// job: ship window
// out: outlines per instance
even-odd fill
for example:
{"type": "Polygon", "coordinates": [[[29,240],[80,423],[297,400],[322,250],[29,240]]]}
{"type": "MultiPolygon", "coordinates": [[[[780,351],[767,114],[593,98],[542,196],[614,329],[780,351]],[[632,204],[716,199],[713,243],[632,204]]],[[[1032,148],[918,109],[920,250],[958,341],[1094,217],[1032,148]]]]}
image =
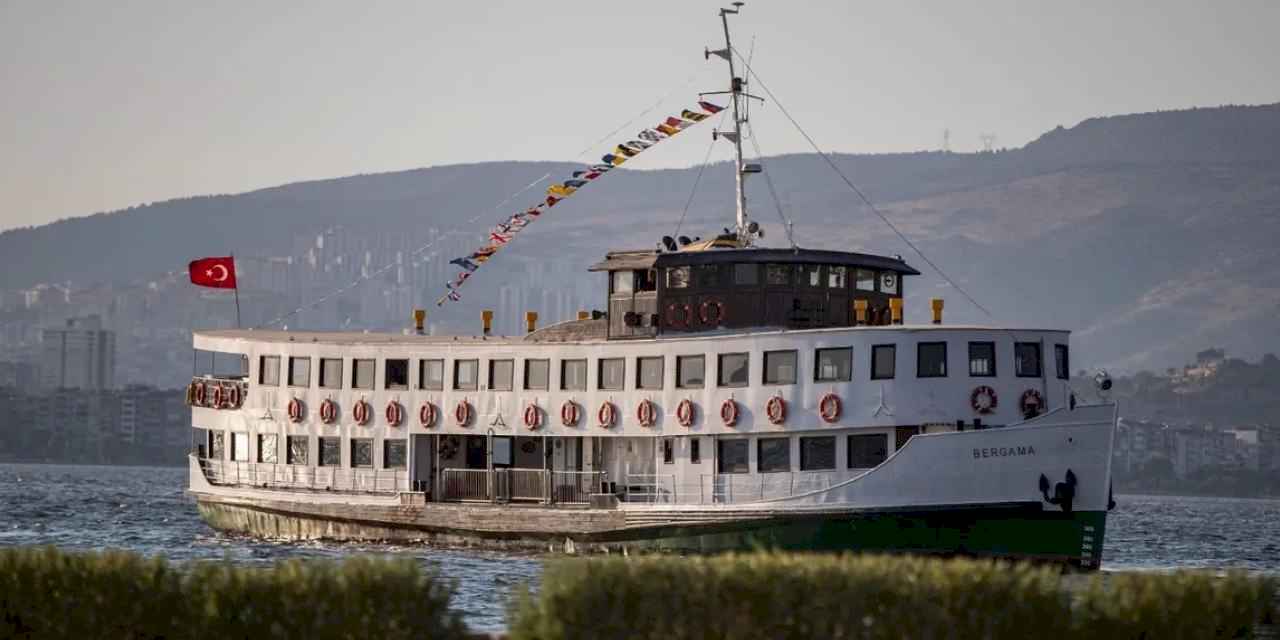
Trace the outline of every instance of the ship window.
{"type": "Polygon", "coordinates": [[[1069,357],[1068,345],[1055,344],[1055,363],[1056,375],[1058,379],[1066,380],[1070,378],[1069,357]]]}
{"type": "Polygon", "coordinates": [[[667,288],[673,288],[678,289],[687,288],[690,284],[690,266],[681,266],[679,267],[672,267],[667,269],[667,288]]]}
{"type": "Polygon", "coordinates": [[[612,292],[616,294],[623,294],[633,292],[635,279],[634,272],[629,270],[617,271],[612,272],[612,292]]]}
{"type": "Polygon", "coordinates": [[[875,380],[880,379],[893,379],[895,375],[896,345],[875,345],[872,349],[872,364],[871,379],[875,380]]]}
{"type": "Polygon", "coordinates": [[[797,265],[797,273],[800,286],[814,287],[822,287],[821,269],[821,265],[797,265]]]}
{"type": "Polygon", "coordinates": [[[343,363],[341,358],[322,358],[320,361],[319,384],[320,388],[337,389],[342,389],[342,365],[343,363]]]}
{"type": "Polygon", "coordinates": [[[225,449],[225,433],[221,431],[212,431],[208,433],[210,437],[209,444],[209,459],[220,460],[224,459],[225,449]]]}
{"type": "Polygon", "coordinates": [[[599,360],[598,367],[598,389],[603,390],[623,390],[625,382],[625,360],[621,358],[610,358],[599,360]]]}
{"type": "Polygon", "coordinates": [[[419,388],[425,390],[442,390],[444,382],[444,361],[440,359],[424,359],[419,361],[419,388]]]}
{"type": "Polygon", "coordinates": [[[373,440],[369,438],[353,438],[350,442],[351,451],[350,456],[352,468],[369,468],[373,467],[373,440]]]}
{"type": "Polygon", "coordinates": [[[386,389],[393,390],[407,390],[409,387],[409,364],[407,359],[386,359],[384,367],[384,385],[386,389]]]}
{"type": "Polygon", "coordinates": [[[758,284],[759,280],[759,265],[748,263],[734,264],[734,284],[742,286],[754,286],[758,284]]]}
{"type": "Polygon", "coordinates": [[[844,266],[828,266],[827,287],[833,289],[844,289],[847,284],[847,268],[844,266]]]}
{"type": "Polygon", "coordinates": [[[584,359],[576,360],[564,360],[561,364],[561,389],[568,391],[585,391],[587,387],[587,361],[584,359]]]}
{"type": "Polygon", "coordinates": [[[247,462],[250,461],[249,444],[250,441],[248,433],[238,432],[231,432],[231,460],[247,462]]]}
{"type": "Polygon", "coordinates": [[[764,373],[763,380],[764,384],[794,384],[797,379],[797,352],[793,350],[786,351],[768,351],[764,353],[764,373]]]}
{"type": "Polygon", "coordinates": [[[881,272],[879,280],[880,292],[888,294],[897,294],[898,290],[898,275],[891,271],[881,272]]]}
{"type": "Polygon", "coordinates": [[[860,434],[847,436],[848,450],[848,462],[847,467],[851,469],[866,469],[876,467],[886,459],[888,454],[887,447],[888,439],[886,434],[860,434]]]}
{"type": "Polygon", "coordinates": [[[749,440],[741,438],[737,439],[723,439],[717,441],[718,448],[717,463],[719,473],[730,474],[744,474],[749,473],[749,440]]]}
{"type": "Polygon", "coordinates": [[[855,269],[854,275],[855,279],[855,289],[865,291],[874,291],[875,287],[875,272],[865,269],[855,269]]]}
{"type": "Polygon", "coordinates": [[[1040,377],[1042,373],[1040,344],[1033,342],[1016,342],[1015,347],[1015,374],[1019,377],[1040,377]]]}
{"type": "Polygon", "coordinates": [[[947,373],[947,344],[943,342],[926,342],[917,344],[917,377],[945,377],[947,373]]]}
{"type": "Polygon", "coordinates": [[[308,465],[309,443],[309,436],[291,436],[286,439],[287,449],[286,456],[287,464],[294,465],[308,465]]]}
{"type": "Polygon", "coordinates": [[[690,464],[700,464],[701,460],[700,453],[700,439],[695,437],[690,439],[690,464]]]}
{"type": "Polygon", "coordinates": [[[970,377],[992,377],[996,375],[996,369],[995,346],[994,342],[969,342],[970,377]]]}
{"type": "Polygon", "coordinates": [[[657,278],[657,272],[653,269],[636,272],[637,276],[637,283],[636,290],[643,292],[651,292],[656,290],[657,278]]]}
{"type": "Polygon", "coordinates": [[[677,356],[677,384],[679,388],[703,388],[705,383],[705,357],[701,355],[677,356]]]}
{"type": "Polygon", "coordinates": [[[490,391],[511,391],[513,387],[513,382],[514,364],[513,360],[505,359],[490,361],[488,386],[490,391]]]}
{"type": "Polygon", "coordinates": [[[383,441],[384,448],[383,465],[383,469],[401,469],[406,468],[407,455],[406,440],[402,439],[389,439],[383,441]]]}
{"type": "Polygon", "coordinates": [[[716,264],[709,265],[700,265],[695,268],[695,281],[697,286],[701,288],[720,288],[724,286],[725,277],[720,265],[716,264]]]}
{"type": "Polygon", "coordinates": [[[791,471],[790,456],[790,438],[786,437],[778,438],[760,438],[757,442],[757,473],[786,472],[791,471]]]}
{"type": "Polygon", "coordinates": [[[278,436],[275,434],[258,434],[257,438],[258,446],[258,452],[257,461],[260,463],[274,464],[278,463],[278,436]]]}
{"type": "Polygon", "coordinates": [[[800,471],[834,470],[836,466],[836,436],[817,436],[800,438],[800,471]]]}
{"type": "Polygon", "coordinates": [[[310,386],[310,367],[311,361],[309,357],[289,357],[289,385],[293,387],[301,387],[305,388],[310,386]]]}
{"type": "Polygon", "coordinates": [[[318,466],[322,466],[341,467],[341,437],[330,437],[320,436],[319,439],[319,455],[318,466]]]}
{"type": "Polygon", "coordinates": [[[259,384],[266,386],[278,386],[280,379],[280,356],[261,356],[259,368],[259,384]]]}
{"type": "Polygon", "coordinates": [[[356,389],[371,390],[375,388],[375,371],[376,361],[373,359],[357,359],[353,361],[353,369],[352,388],[356,389]]]}
{"type": "Polygon", "coordinates": [[[746,387],[749,383],[749,355],[744,353],[719,354],[718,373],[718,387],[746,387]]]}
{"type": "Polygon", "coordinates": [[[472,359],[470,360],[456,360],[454,364],[453,381],[453,390],[476,390],[478,382],[478,360],[472,359]]]}
{"type": "Polygon", "coordinates": [[[663,368],[664,360],[662,356],[656,357],[643,357],[637,358],[637,376],[636,389],[662,389],[663,385],[663,368]]]}
{"type": "Polygon", "coordinates": [[[766,284],[772,286],[789,286],[791,282],[792,265],[786,264],[765,264],[766,278],[766,284]]]}
{"type": "Polygon", "coordinates": [[[851,373],[852,367],[852,347],[817,349],[815,363],[815,381],[820,382],[850,381],[852,377],[851,373]]]}
{"type": "Polygon", "coordinates": [[[662,438],[662,455],[664,464],[674,464],[674,438],[662,438]]]}
{"type": "Polygon", "coordinates": [[[534,360],[525,360],[524,390],[545,390],[549,389],[549,360],[543,359],[538,359],[534,360]]]}

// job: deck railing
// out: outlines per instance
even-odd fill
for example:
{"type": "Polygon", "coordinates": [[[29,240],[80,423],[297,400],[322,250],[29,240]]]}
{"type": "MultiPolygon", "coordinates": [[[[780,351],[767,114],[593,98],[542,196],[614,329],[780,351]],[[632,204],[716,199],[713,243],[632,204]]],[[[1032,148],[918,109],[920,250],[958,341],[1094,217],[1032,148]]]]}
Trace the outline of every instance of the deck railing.
{"type": "Polygon", "coordinates": [[[571,505],[588,504],[592,494],[599,492],[607,480],[606,472],[558,471],[539,469],[500,468],[492,470],[476,469],[445,469],[441,471],[442,487],[441,500],[460,502],[516,502],[571,505]]]}
{"type": "Polygon", "coordinates": [[[305,489],[340,492],[392,494],[408,490],[408,479],[406,470],[366,468],[349,469],[238,461],[231,461],[201,458],[199,464],[207,480],[213,485],[264,488],[305,489]]]}
{"type": "Polygon", "coordinates": [[[821,471],[749,474],[704,474],[682,481],[672,474],[628,474],[622,493],[622,501],[630,503],[665,504],[730,504],[756,502],[793,496],[828,488],[854,476],[855,472],[821,471]]]}

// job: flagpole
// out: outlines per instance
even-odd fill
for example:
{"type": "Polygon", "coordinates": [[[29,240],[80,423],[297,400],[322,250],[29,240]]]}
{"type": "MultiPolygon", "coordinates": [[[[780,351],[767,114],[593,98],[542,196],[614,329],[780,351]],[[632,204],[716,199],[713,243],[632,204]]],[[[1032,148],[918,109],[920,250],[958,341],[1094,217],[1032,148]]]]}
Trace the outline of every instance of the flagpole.
{"type": "MultiPolygon", "coordinates": [[[[235,287],[233,287],[236,311],[237,329],[242,329],[240,303],[238,293],[238,277],[235,282],[235,287]]],[[[233,252],[230,256],[232,260],[232,265],[233,271],[238,272],[235,265],[234,255],[233,252]]]]}

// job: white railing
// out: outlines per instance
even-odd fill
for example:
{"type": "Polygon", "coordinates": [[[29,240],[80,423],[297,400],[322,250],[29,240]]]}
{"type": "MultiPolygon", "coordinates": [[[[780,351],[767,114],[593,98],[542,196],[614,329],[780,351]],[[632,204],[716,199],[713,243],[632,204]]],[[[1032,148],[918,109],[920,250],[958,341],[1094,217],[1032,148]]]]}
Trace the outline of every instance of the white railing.
{"type": "Polygon", "coordinates": [[[623,501],[631,503],[664,504],[738,504],[790,497],[828,488],[855,475],[851,472],[823,471],[750,474],[705,474],[681,481],[673,474],[628,474],[623,490],[623,501]]]}
{"type": "Polygon", "coordinates": [[[591,494],[606,492],[604,486],[607,482],[607,476],[606,472],[568,471],[550,471],[551,489],[551,502],[561,504],[589,504],[591,494]]]}
{"type": "Polygon", "coordinates": [[[214,485],[266,488],[306,489],[358,493],[395,493],[408,490],[407,472],[403,470],[370,468],[348,469],[267,463],[200,459],[199,463],[207,480],[214,485]]]}
{"type": "Polygon", "coordinates": [[[469,502],[525,502],[572,505],[589,503],[591,495],[600,491],[607,479],[606,472],[555,471],[539,469],[499,468],[494,470],[474,469],[446,469],[441,471],[442,486],[441,499],[446,501],[469,502]]]}

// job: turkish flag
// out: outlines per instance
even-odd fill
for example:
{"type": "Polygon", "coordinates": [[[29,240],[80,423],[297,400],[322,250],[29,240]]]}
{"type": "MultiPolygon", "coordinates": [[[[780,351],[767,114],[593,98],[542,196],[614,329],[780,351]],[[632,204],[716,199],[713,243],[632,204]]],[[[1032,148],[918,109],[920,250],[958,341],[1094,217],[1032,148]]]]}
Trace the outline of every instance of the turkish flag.
{"type": "Polygon", "coordinates": [[[191,282],[196,285],[215,288],[225,288],[235,289],[237,286],[235,265],[233,257],[208,257],[195,260],[189,263],[189,271],[191,282]]]}

